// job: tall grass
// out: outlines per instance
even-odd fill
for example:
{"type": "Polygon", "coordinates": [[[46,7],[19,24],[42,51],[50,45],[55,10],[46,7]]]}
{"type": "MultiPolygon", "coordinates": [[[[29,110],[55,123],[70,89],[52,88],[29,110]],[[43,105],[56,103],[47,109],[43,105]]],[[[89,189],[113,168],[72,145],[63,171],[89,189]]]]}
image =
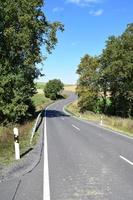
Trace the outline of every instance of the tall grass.
{"type": "Polygon", "coordinates": [[[83,119],[95,121],[98,123],[100,123],[101,119],[101,115],[102,117],[103,125],[106,127],[108,127],[114,130],[122,132],[124,134],[126,134],[130,136],[133,136],[133,119],[127,118],[123,118],[111,116],[102,115],[93,113],[88,111],[84,113],[80,113],[79,110],[77,103],[77,101],[75,101],[75,102],[67,106],[66,109],[70,112],[74,114],[74,115],[83,119]]]}
{"type": "MultiPolygon", "coordinates": [[[[7,165],[12,162],[14,162],[14,145],[13,130],[14,126],[18,127],[20,136],[19,135],[20,145],[20,150],[21,154],[22,154],[30,148],[30,141],[31,133],[33,126],[35,122],[35,118],[31,120],[24,123],[26,124],[19,125],[19,124],[14,125],[10,124],[7,126],[2,126],[2,123],[0,126],[0,167],[3,166],[7,165]]],[[[37,111],[39,111],[43,109],[49,104],[52,102],[49,99],[45,98],[44,94],[35,94],[32,99],[37,111]]],[[[37,143],[36,142],[36,136],[33,141],[33,144],[37,143]]]]}
{"type": "MultiPolygon", "coordinates": [[[[9,125],[11,126],[3,127],[1,125],[0,130],[0,164],[1,166],[6,165],[14,161],[14,154],[15,156],[14,147],[14,139],[13,130],[14,126],[13,125],[9,125]]],[[[20,146],[21,154],[25,152],[30,146],[30,143],[29,143],[31,135],[31,130],[34,123],[34,120],[31,121],[26,123],[22,125],[15,125],[17,126],[19,130],[19,134],[20,146]]]]}
{"type": "Polygon", "coordinates": [[[52,101],[44,96],[44,94],[36,93],[38,94],[35,94],[32,98],[32,100],[35,106],[37,111],[43,109],[45,108],[43,107],[46,107],[49,103],[53,102],[52,101]]]}

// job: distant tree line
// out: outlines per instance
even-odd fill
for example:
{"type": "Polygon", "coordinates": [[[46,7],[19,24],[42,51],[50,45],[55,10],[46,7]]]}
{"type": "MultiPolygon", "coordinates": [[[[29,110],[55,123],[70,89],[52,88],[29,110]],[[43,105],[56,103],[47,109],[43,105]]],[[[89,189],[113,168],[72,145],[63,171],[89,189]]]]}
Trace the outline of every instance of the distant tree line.
{"type": "Polygon", "coordinates": [[[123,34],[117,37],[113,36],[109,37],[106,43],[106,46],[101,55],[97,57],[93,57],[86,54],[81,60],[77,70],[79,77],[77,88],[77,93],[79,97],[78,104],[82,113],[88,110],[95,112],[124,117],[129,117],[133,116],[133,23],[129,24],[123,34]]]}
{"type": "Polygon", "coordinates": [[[34,79],[41,75],[41,71],[37,69],[36,65],[42,61],[41,46],[44,45],[47,52],[51,53],[52,48],[53,49],[57,42],[56,32],[59,30],[63,31],[63,25],[59,22],[54,22],[52,23],[47,20],[43,11],[42,12],[43,0],[1,0],[0,3],[0,122],[22,122],[31,116],[34,112],[34,107],[32,103],[31,98],[36,92],[36,88],[34,83],[34,79]]]}

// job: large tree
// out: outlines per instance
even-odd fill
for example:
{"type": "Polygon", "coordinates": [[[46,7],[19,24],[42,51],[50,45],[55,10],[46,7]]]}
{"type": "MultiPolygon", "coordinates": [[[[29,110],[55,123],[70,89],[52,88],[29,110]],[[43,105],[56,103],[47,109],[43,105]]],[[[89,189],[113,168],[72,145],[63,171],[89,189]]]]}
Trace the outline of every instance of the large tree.
{"type": "Polygon", "coordinates": [[[77,93],[79,97],[78,105],[79,105],[81,113],[87,110],[96,111],[97,107],[98,95],[98,88],[96,84],[96,81],[99,64],[99,59],[96,57],[89,56],[87,53],[83,58],[82,57],[80,63],[78,66],[77,72],[79,76],[79,78],[77,88],[77,93]]]}
{"type": "Polygon", "coordinates": [[[110,111],[111,114],[125,117],[133,115],[133,24],[130,24],[122,35],[118,37],[114,37],[114,36],[110,37],[107,41],[106,48],[105,48],[101,57],[100,80],[99,78],[101,87],[105,94],[105,91],[108,91],[110,95],[111,104],[110,111]]]}
{"type": "Polygon", "coordinates": [[[125,117],[129,117],[133,116],[133,23],[129,24],[123,34],[117,37],[113,36],[109,37],[106,43],[106,46],[99,58],[91,57],[86,55],[82,58],[80,63],[78,67],[77,73],[79,74],[79,78],[78,83],[77,92],[79,96],[79,106],[81,111],[91,110],[92,111],[98,110],[106,114],[115,115],[125,117]]]}
{"type": "Polygon", "coordinates": [[[42,73],[37,69],[36,65],[42,61],[41,46],[44,45],[46,50],[50,53],[54,47],[57,42],[56,32],[59,28],[63,32],[63,26],[60,22],[56,22],[52,23],[47,20],[43,10],[43,0],[1,0],[0,3],[0,121],[5,121],[5,120],[14,122],[21,121],[32,113],[33,109],[31,98],[35,92],[35,88],[34,79],[38,77],[42,73]]]}

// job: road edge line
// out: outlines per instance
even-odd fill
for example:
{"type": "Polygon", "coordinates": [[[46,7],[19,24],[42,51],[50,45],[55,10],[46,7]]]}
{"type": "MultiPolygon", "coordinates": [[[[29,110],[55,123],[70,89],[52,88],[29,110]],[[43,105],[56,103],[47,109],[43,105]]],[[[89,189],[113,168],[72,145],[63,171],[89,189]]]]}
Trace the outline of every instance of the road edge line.
{"type": "Polygon", "coordinates": [[[47,137],[47,130],[46,115],[47,109],[49,106],[45,109],[45,116],[44,121],[45,119],[44,124],[44,167],[43,182],[43,200],[50,200],[50,190],[49,177],[49,173],[48,158],[48,152],[47,137]]]}

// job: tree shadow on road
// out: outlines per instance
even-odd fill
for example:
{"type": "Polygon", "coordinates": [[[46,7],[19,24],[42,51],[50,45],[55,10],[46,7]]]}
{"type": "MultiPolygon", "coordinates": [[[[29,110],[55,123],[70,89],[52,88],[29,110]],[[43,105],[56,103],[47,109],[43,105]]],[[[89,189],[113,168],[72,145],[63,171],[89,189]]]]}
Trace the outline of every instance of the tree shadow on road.
{"type": "Polygon", "coordinates": [[[61,111],[53,110],[47,110],[46,117],[50,118],[61,117],[70,117],[70,115],[68,115],[61,111]]]}

